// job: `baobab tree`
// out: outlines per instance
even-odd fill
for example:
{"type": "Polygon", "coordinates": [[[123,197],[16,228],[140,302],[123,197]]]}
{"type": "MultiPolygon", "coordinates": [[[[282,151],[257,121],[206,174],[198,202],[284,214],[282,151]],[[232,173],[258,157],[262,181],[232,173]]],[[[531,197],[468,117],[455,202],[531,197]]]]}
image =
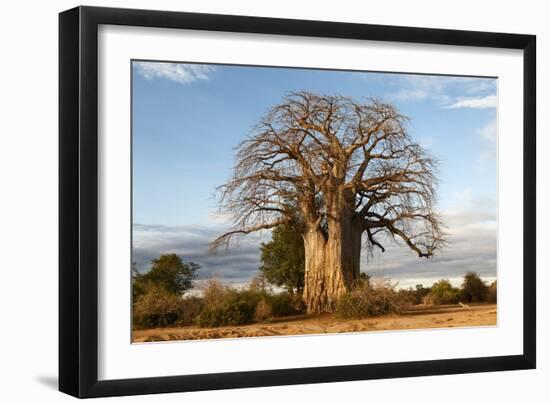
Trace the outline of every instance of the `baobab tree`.
{"type": "Polygon", "coordinates": [[[444,233],[440,219],[434,210],[436,160],[407,134],[407,118],[399,113],[394,106],[373,98],[360,103],[346,97],[318,95],[306,92],[290,94],[268,112],[245,140],[238,145],[233,176],[228,182],[218,188],[220,209],[233,217],[233,229],[217,238],[212,245],[214,249],[228,245],[234,237],[291,223],[303,236],[305,253],[305,277],[303,297],[309,313],[332,312],[340,296],[348,290],[359,276],[363,234],[366,248],[385,250],[384,244],[391,240],[401,240],[419,257],[429,257],[444,244],[444,233]]]}

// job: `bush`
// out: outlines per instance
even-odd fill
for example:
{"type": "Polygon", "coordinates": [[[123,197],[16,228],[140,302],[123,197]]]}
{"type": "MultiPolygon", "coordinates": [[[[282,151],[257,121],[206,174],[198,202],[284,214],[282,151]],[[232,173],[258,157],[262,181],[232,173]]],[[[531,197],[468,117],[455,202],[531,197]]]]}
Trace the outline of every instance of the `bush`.
{"type": "Polygon", "coordinates": [[[486,301],[487,297],[488,287],[485,283],[479,276],[479,275],[473,272],[468,272],[464,277],[464,279],[460,296],[460,300],[466,302],[481,302],[486,301]]]}
{"type": "Polygon", "coordinates": [[[347,319],[358,318],[364,318],[386,314],[397,314],[403,312],[409,302],[401,294],[395,290],[395,286],[386,281],[381,282],[373,282],[373,287],[367,283],[361,282],[349,292],[345,293],[340,299],[336,308],[336,316],[347,319]]]}
{"type": "Polygon", "coordinates": [[[266,292],[251,290],[249,289],[239,290],[231,289],[227,299],[230,304],[234,304],[238,302],[244,303],[249,306],[255,309],[256,305],[262,300],[267,298],[268,294],[266,292]]]}
{"type": "Polygon", "coordinates": [[[248,290],[239,291],[234,289],[226,288],[222,300],[216,300],[214,305],[211,300],[205,300],[205,306],[199,315],[196,320],[196,324],[202,327],[212,327],[230,325],[236,325],[249,323],[253,321],[257,304],[264,298],[264,293],[248,290]]]}
{"type": "Polygon", "coordinates": [[[251,321],[252,315],[248,316],[248,309],[241,304],[236,304],[234,305],[229,305],[226,307],[221,308],[205,307],[196,318],[195,321],[196,325],[203,327],[214,327],[232,325],[237,325],[249,323],[251,321]]]}
{"type": "Polygon", "coordinates": [[[147,292],[153,285],[149,282],[138,276],[137,276],[133,278],[132,285],[132,293],[133,303],[136,303],[138,298],[143,295],[147,293],[147,292]]]}
{"type": "Polygon", "coordinates": [[[496,303],[497,301],[497,281],[495,281],[488,287],[486,297],[486,301],[490,303],[496,303]]]}
{"type": "Polygon", "coordinates": [[[422,301],[418,299],[416,291],[411,288],[407,289],[401,289],[397,291],[399,295],[407,305],[413,305],[421,303],[422,301]]]}
{"type": "Polygon", "coordinates": [[[299,314],[303,313],[305,310],[305,306],[303,302],[302,298],[300,294],[291,294],[287,292],[285,292],[278,294],[270,295],[268,300],[271,306],[272,310],[274,316],[287,316],[299,314]]]}
{"type": "Polygon", "coordinates": [[[254,320],[258,322],[264,322],[268,320],[272,317],[272,308],[265,298],[262,298],[256,306],[254,316],[254,320]]]}
{"type": "Polygon", "coordinates": [[[220,325],[222,321],[222,317],[221,310],[210,306],[205,306],[199,315],[195,319],[195,325],[202,327],[212,327],[220,325]]]}
{"type": "Polygon", "coordinates": [[[191,325],[195,323],[196,318],[202,311],[204,307],[204,302],[202,298],[196,297],[187,297],[181,299],[179,303],[178,310],[178,319],[176,324],[182,326],[191,325]]]}
{"type": "Polygon", "coordinates": [[[429,293],[424,297],[424,304],[456,304],[459,300],[460,290],[452,286],[448,280],[444,279],[433,284],[431,288],[429,293]]]}
{"type": "Polygon", "coordinates": [[[426,288],[421,284],[417,284],[414,288],[402,289],[397,292],[411,305],[416,305],[424,303],[424,299],[426,295],[430,292],[430,288],[426,288]]]}
{"type": "Polygon", "coordinates": [[[181,297],[168,292],[162,287],[151,287],[137,298],[133,306],[133,325],[137,328],[143,328],[162,327],[175,324],[179,320],[180,311],[181,297]]]}
{"type": "Polygon", "coordinates": [[[211,278],[205,282],[201,289],[204,303],[207,307],[217,308],[221,307],[224,303],[229,293],[230,289],[229,287],[223,285],[221,281],[217,278],[211,278]]]}
{"type": "Polygon", "coordinates": [[[239,290],[225,286],[218,279],[211,279],[202,287],[203,297],[203,308],[195,319],[195,324],[201,327],[211,327],[246,324],[255,321],[265,321],[275,316],[286,316],[301,313],[306,309],[299,294],[292,294],[285,292],[278,294],[272,294],[267,287],[261,285],[257,282],[251,282],[247,289],[239,290]]]}
{"type": "Polygon", "coordinates": [[[415,295],[415,300],[414,304],[422,304],[424,301],[424,297],[430,292],[430,288],[429,287],[425,287],[421,284],[417,284],[414,289],[415,295]]]}

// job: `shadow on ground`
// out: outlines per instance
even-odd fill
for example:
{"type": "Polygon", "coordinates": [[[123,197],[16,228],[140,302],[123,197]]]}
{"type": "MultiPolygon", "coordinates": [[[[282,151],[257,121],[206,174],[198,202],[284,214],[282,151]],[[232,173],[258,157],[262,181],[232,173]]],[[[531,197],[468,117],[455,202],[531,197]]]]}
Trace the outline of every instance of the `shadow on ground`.
{"type": "Polygon", "coordinates": [[[35,378],[38,382],[47,387],[53,389],[57,390],[58,388],[58,380],[57,376],[53,376],[49,375],[50,376],[38,376],[35,378]]]}

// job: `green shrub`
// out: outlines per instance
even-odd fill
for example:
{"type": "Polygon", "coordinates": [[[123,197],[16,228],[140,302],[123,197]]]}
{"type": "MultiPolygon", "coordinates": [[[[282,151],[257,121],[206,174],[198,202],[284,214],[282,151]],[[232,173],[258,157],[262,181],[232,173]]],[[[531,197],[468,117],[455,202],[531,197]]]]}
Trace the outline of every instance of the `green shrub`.
{"type": "Polygon", "coordinates": [[[237,307],[233,307],[221,308],[217,308],[206,306],[196,318],[195,321],[196,325],[203,327],[214,327],[226,325],[235,325],[242,324],[244,320],[237,307]]]}
{"type": "Polygon", "coordinates": [[[205,306],[203,309],[195,319],[195,325],[202,327],[213,327],[219,325],[221,322],[221,318],[220,309],[215,308],[210,306],[205,306]]]}
{"type": "Polygon", "coordinates": [[[149,288],[142,294],[138,296],[133,306],[133,325],[137,328],[146,328],[161,327],[173,325],[178,321],[180,311],[181,297],[173,294],[160,287],[155,286],[149,288]]]}
{"type": "Polygon", "coordinates": [[[195,323],[195,319],[202,311],[204,307],[204,302],[202,298],[198,297],[185,297],[180,300],[178,307],[178,319],[176,324],[182,326],[191,325],[195,323]]]}
{"type": "Polygon", "coordinates": [[[286,292],[278,294],[273,294],[264,287],[258,287],[254,282],[246,289],[238,290],[223,285],[217,280],[209,280],[203,288],[203,308],[195,319],[195,324],[201,327],[212,327],[245,324],[255,321],[266,321],[276,316],[287,316],[305,312],[305,306],[300,295],[286,292]]]}
{"type": "Polygon", "coordinates": [[[239,325],[249,323],[252,321],[255,309],[242,302],[234,302],[223,307],[217,308],[206,306],[196,318],[195,323],[201,327],[213,327],[233,325],[239,325]]]}
{"type": "Polygon", "coordinates": [[[305,310],[305,306],[302,299],[301,295],[297,294],[291,294],[287,292],[282,292],[284,293],[270,295],[268,300],[271,306],[273,315],[276,316],[287,316],[299,314],[303,313],[305,310]]]}
{"type": "Polygon", "coordinates": [[[203,327],[210,327],[245,324],[252,322],[254,318],[256,307],[261,300],[265,297],[265,293],[248,290],[238,290],[226,288],[225,294],[222,301],[217,301],[216,304],[209,304],[205,302],[205,306],[196,319],[196,325],[203,327]]]}
{"type": "Polygon", "coordinates": [[[452,286],[448,280],[442,279],[432,285],[430,291],[424,298],[424,304],[434,304],[438,305],[443,304],[454,304],[458,303],[460,296],[460,290],[452,286]]]}
{"type": "Polygon", "coordinates": [[[182,298],[181,296],[168,292],[164,288],[157,286],[150,286],[147,290],[137,297],[133,307],[133,326],[136,328],[146,328],[189,325],[193,324],[196,317],[200,314],[204,307],[203,299],[198,297],[190,297],[182,298]]]}
{"type": "Polygon", "coordinates": [[[397,314],[403,312],[409,302],[401,294],[395,290],[395,286],[387,282],[383,282],[371,286],[367,283],[360,283],[350,291],[346,293],[340,298],[336,308],[336,316],[347,319],[360,318],[364,318],[386,314],[397,314]]]}

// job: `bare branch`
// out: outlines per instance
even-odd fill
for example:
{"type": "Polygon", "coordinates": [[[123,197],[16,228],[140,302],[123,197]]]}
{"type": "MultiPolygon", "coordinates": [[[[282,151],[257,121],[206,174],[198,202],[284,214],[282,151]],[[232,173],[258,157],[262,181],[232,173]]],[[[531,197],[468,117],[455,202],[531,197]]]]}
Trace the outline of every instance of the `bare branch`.
{"type": "Polygon", "coordinates": [[[370,244],[384,250],[377,234],[400,238],[421,257],[430,256],[445,244],[443,226],[434,210],[437,162],[429,153],[411,139],[407,132],[408,118],[400,114],[394,106],[375,99],[358,102],[346,97],[318,95],[306,92],[290,93],[282,102],[268,111],[250,135],[238,146],[233,177],[218,189],[220,209],[233,217],[233,228],[213,243],[215,247],[228,242],[235,236],[273,227],[282,223],[299,223],[304,230],[322,230],[327,237],[329,228],[344,217],[360,222],[370,244]]]}
{"type": "Polygon", "coordinates": [[[216,252],[220,247],[224,246],[227,248],[232,238],[237,235],[244,235],[261,230],[270,229],[280,225],[288,223],[289,220],[281,219],[275,221],[271,223],[263,224],[248,228],[230,231],[225,233],[213,241],[210,246],[211,251],[216,252]]]}

